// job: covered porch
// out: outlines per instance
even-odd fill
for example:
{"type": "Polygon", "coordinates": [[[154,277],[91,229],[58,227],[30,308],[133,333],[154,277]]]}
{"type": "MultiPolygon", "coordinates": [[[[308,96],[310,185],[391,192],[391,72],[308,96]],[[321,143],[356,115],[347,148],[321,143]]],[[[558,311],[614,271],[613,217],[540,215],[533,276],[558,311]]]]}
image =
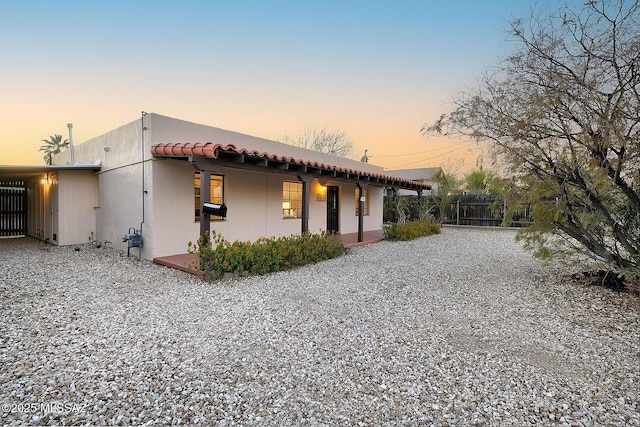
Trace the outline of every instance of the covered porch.
{"type": "MultiPolygon", "coordinates": [[[[226,145],[208,142],[206,143],[162,143],[152,145],[151,150],[153,158],[184,162],[192,165],[195,170],[199,172],[200,180],[200,212],[205,212],[204,203],[210,199],[210,186],[211,176],[225,169],[237,169],[289,176],[301,184],[301,225],[300,232],[304,233],[310,231],[310,201],[313,184],[325,182],[349,183],[356,187],[356,216],[357,232],[355,236],[356,242],[365,242],[364,234],[380,226],[379,225],[364,227],[364,204],[367,199],[365,195],[373,187],[412,190],[421,195],[423,190],[428,190],[432,187],[427,184],[366,170],[371,165],[360,163],[363,169],[342,166],[286,156],[244,148],[239,148],[230,144],[226,145]]],[[[210,217],[204,214],[200,221],[200,237],[208,236],[210,231],[210,217]]],[[[355,227],[347,231],[352,232],[355,227]]]]}

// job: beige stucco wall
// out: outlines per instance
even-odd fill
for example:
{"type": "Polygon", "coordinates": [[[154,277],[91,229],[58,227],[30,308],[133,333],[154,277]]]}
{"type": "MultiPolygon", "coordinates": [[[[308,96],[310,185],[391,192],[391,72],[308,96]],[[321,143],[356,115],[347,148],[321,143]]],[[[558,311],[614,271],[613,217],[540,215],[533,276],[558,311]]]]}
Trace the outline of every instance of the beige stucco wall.
{"type": "MultiPolygon", "coordinates": [[[[224,176],[224,199],[229,211],[226,220],[211,221],[211,229],[221,233],[228,241],[241,240],[254,240],[263,236],[278,236],[295,234],[301,232],[301,219],[283,219],[281,199],[283,180],[295,181],[295,177],[229,168],[222,168],[217,174],[224,176]]],[[[153,257],[187,252],[188,241],[194,242],[199,238],[200,224],[194,220],[194,169],[189,163],[171,160],[154,160],[151,164],[153,172],[153,192],[152,226],[153,257]]]]}
{"type": "Polygon", "coordinates": [[[98,177],[91,171],[58,171],[57,176],[57,198],[54,204],[54,228],[56,228],[57,244],[62,245],[68,245],[86,243],[95,238],[96,234],[96,209],[99,208],[98,177]]]}
{"type": "MultiPolygon", "coordinates": [[[[143,220],[142,215],[143,195],[142,168],[145,167],[145,189],[150,188],[151,179],[149,163],[151,158],[150,151],[151,140],[146,141],[142,150],[142,121],[139,119],[111,131],[74,146],[74,156],[76,164],[101,162],[101,171],[97,173],[98,200],[94,202],[95,220],[95,240],[109,240],[114,247],[125,250],[127,246],[121,239],[131,226],[138,230],[143,220]],[[144,155],[145,162],[142,161],[144,155]]],[[[54,156],[54,165],[64,165],[69,163],[69,150],[54,156]]],[[[147,249],[146,244],[142,256],[150,259],[151,246],[147,249]]],[[[145,206],[150,203],[150,196],[145,194],[145,206]]],[[[137,256],[139,249],[135,248],[131,253],[137,256]]],[[[143,234],[152,229],[147,230],[143,223],[143,234]]]]}
{"type": "Polygon", "coordinates": [[[98,203],[98,178],[92,171],[76,171],[62,170],[53,172],[31,179],[26,183],[28,203],[27,234],[56,245],[69,245],[87,243],[92,235],[95,236],[96,228],[96,219],[95,210],[98,203]]]}
{"type": "Polygon", "coordinates": [[[312,150],[306,149],[275,141],[227,130],[168,117],[153,113],[146,116],[147,135],[156,143],[199,142],[209,142],[227,145],[231,144],[239,148],[287,156],[299,159],[332,165],[350,169],[380,174],[385,173],[383,168],[373,164],[360,162],[352,159],[334,156],[312,150]]]}
{"type": "MultiPolygon", "coordinates": [[[[140,119],[83,143],[74,145],[75,164],[100,161],[103,169],[97,174],[98,199],[81,207],[86,213],[92,208],[95,213],[95,240],[110,240],[114,247],[126,250],[127,246],[121,239],[130,227],[143,230],[143,246],[142,257],[147,259],[186,252],[188,242],[197,240],[200,228],[199,223],[194,221],[193,167],[185,161],[152,159],[150,149],[153,144],[168,142],[213,142],[262,151],[377,173],[383,173],[383,169],[376,166],[336,157],[237,133],[153,114],[145,116],[144,131],[140,119]],[[144,167],[144,189],[142,180],[144,167]]],[[[220,232],[228,240],[254,240],[262,236],[278,236],[295,234],[301,232],[301,219],[283,219],[281,199],[283,180],[296,181],[296,176],[226,168],[222,168],[219,173],[225,176],[225,202],[228,207],[228,218],[223,221],[212,221],[211,228],[220,232]]],[[[357,232],[357,218],[355,214],[355,183],[323,181],[323,185],[340,185],[340,232],[345,233],[357,232]]],[[[315,179],[311,186],[309,229],[314,232],[326,229],[326,201],[317,201],[320,183],[315,179]]],[[[364,219],[364,231],[381,229],[382,223],[382,188],[371,186],[371,214],[364,219]]],[[[54,157],[54,164],[64,165],[69,163],[68,151],[54,157]]],[[[91,222],[79,225],[77,233],[87,240],[91,222]]],[[[59,200],[73,204],[73,197],[67,194],[59,200]]],[[[133,248],[131,253],[137,257],[139,249],[133,248]]],[[[82,191],[90,191],[91,183],[82,191]]]]}
{"type": "MultiPolygon", "coordinates": [[[[211,229],[220,233],[228,240],[255,240],[261,237],[284,236],[300,233],[302,225],[300,218],[283,218],[281,198],[283,181],[297,182],[296,176],[242,170],[238,169],[222,168],[216,173],[224,176],[224,196],[228,211],[227,219],[219,221],[211,221],[211,229]]],[[[152,192],[153,207],[147,217],[148,223],[145,227],[145,243],[152,248],[149,256],[153,257],[177,254],[186,252],[188,241],[195,242],[199,236],[200,224],[194,220],[194,206],[193,177],[195,170],[189,163],[172,160],[152,160],[151,167],[153,177],[152,192]]],[[[355,233],[358,229],[358,219],[355,215],[355,184],[329,181],[324,184],[340,186],[340,232],[345,233],[355,233]]],[[[326,229],[326,200],[318,200],[319,182],[315,179],[310,186],[310,209],[309,228],[313,233],[326,229]]],[[[364,231],[382,229],[382,188],[370,186],[371,214],[364,217],[364,231]]]]}

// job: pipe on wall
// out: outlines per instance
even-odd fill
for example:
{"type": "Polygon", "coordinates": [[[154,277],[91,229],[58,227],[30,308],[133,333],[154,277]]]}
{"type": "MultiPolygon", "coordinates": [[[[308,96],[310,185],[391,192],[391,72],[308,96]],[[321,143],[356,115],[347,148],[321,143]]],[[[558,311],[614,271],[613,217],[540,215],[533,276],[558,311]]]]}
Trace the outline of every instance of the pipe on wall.
{"type": "MultiPolygon", "coordinates": [[[[141,219],[139,231],[141,237],[143,233],[143,225],[145,221],[145,196],[147,192],[146,190],[145,177],[145,132],[147,129],[145,125],[145,116],[148,114],[142,110],[141,117],[141,164],[142,170],[141,177],[141,189],[142,187],[141,195],[142,199],[141,210],[141,219]]],[[[139,257],[139,261],[141,260],[142,248],[142,242],[140,246],[139,257]]]]}

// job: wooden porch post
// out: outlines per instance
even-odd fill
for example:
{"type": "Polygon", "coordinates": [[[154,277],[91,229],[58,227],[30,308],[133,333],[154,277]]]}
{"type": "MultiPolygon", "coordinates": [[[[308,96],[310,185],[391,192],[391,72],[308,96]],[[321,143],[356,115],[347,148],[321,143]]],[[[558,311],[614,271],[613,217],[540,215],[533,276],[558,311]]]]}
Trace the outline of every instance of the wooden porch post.
{"type": "Polygon", "coordinates": [[[364,212],[363,214],[364,208],[364,189],[362,184],[357,183],[358,191],[358,207],[359,205],[358,214],[358,242],[363,242],[364,238],[363,237],[363,226],[364,212]]]}
{"type": "Polygon", "coordinates": [[[207,170],[200,170],[200,235],[202,238],[204,244],[208,243],[210,232],[210,216],[204,214],[204,203],[208,203],[210,200],[211,171],[207,170]]]}
{"type": "Polygon", "coordinates": [[[314,178],[308,175],[298,175],[298,179],[302,184],[302,220],[301,233],[303,234],[309,231],[309,220],[310,198],[310,185],[314,178]]]}

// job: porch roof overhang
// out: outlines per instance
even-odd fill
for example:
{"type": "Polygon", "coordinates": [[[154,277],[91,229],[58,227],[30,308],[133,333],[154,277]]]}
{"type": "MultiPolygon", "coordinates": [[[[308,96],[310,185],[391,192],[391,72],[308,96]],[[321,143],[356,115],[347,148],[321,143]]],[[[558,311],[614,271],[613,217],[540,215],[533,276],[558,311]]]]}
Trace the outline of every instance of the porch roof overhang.
{"type": "Polygon", "coordinates": [[[60,171],[84,171],[99,172],[101,169],[101,164],[97,163],[93,164],[60,165],[0,165],[0,180],[10,181],[11,180],[22,180],[30,178],[38,177],[43,174],[60,171]]]}
{"type": "Polygon", "coordinates": [[[432,189],[429,184],[414,181],[398,177],[353,169],[281,155],[240,148],[230,145],[217,144],[212,142],[202,143],[163,143],[155,144],[150,148],[153,157],[188,161],[201,170],[216,165],[224,167],[237,168],[295,175],[306,175],[321,179],[355,182],[361,184],[399,188],[419,191],[432,189]]]}

